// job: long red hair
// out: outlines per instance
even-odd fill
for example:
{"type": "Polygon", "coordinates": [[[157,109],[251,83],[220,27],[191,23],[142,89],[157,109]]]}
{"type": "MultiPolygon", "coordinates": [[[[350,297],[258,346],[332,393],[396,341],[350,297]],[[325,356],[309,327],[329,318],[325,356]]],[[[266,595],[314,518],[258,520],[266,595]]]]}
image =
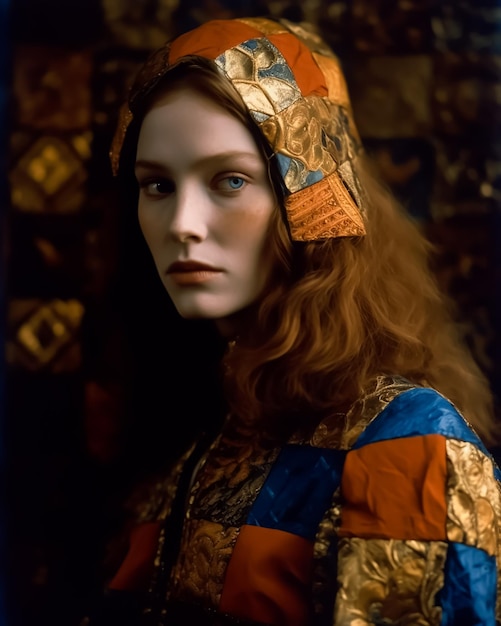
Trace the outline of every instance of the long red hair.
{"type": "MultiPolygon", "coordinates": [[[[417,226],[375,175],[368,158],[359,159],[359,174],[367,208],[366,236],[340,238],[314,242],[291,242],[282,210],[278,210],[271,223],[265,261],[272,270],[264,294],[251,312],[253,321],[247,332],[243,332],[224,358],[225,383],[230,410],[264,430],[288,432],[297,427],[311,428],[321,418],[334,413],[343,413],[380,375],[399,375],[416,383],[432,387],[448,398],[463,413],[487,444],[494,444],[496,428],[489,385],[463,341],[454,319],[452,303],[441,293],[429,264],[432,247],[417,226]]],[[[213,99],[248,126],[270,164],[270,175],[280,204],[282,191],[278,174],[265,141],[234,88],[210,62],[194,58],[168,71],[141,103],[142,115],[162,92],[188,86],[213,99]]],[[[136,129],[140,123],[141,112],[135,112],[136,129]]]]}
{"type": "Polygon", "coordinates": [[[231,401],[237,411],[249,420],[299,414],[299,421],[344,411],[380,375],[401,376],[413,382],[432,387],[448,398],[466,417],[486,443],[495,443],[496,429],[489,385],[466,346],[454,318],[454,304],[440,291],[429,264],[432,246],[390,193],[377,179],[369,162],[364,158],[359,173],[367,204],[367,236],[358,238],[341,238],[309,243],[292,243],[282,220],[275,220],[270,234],[269,259],[276,268],[257,310],[257,323],[253,325],[250,337],[242,339],[226,357],[231,401]]]}

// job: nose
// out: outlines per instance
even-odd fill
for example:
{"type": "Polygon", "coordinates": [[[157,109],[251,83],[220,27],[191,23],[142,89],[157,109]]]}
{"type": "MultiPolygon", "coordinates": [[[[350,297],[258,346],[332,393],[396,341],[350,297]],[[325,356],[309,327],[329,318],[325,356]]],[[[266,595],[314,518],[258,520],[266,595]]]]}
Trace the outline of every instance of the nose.
{"type": "Polygon", "coordinates": [[[201,242],[205,239],[208,233],[206,214],[207,216],[206,205],[208,200],[200,189],[195,185],[186,185],[178,189],[176,196],[176,203],[170,225],[170,234],[173,239],[183,243],[189,241],[201,242]]]}

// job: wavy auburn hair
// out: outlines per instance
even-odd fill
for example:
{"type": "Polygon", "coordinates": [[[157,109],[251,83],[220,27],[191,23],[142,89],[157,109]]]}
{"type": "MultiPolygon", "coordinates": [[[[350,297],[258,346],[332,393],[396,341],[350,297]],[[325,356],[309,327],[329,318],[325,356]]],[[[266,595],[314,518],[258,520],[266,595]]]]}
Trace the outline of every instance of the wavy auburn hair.
{"type": "MultiPolygon", "coordinates": [[[[269,244],[266,248],[264,262],[272,270],[262,296],[252,310],[252,320],[222,361],[229,409],[264,431],[285,435],[299,426],[309,431],[322,418],[335,413],[343,413],[380,375],[399,375],[415,383],[433,387],[453,402],[489,446],[497,440],[489,385],[464,343],[455,320],[452,304],[439,289],[429,265],[432,246],[388,190],[379,181],[367,156],[358,161],[360,180],[367,208],[366,237],[348,237],[311,242],[291,242],[283,211],[277,210],[270,223],[269,244]]],[[[270,175],[277,197],[277,204],[283,206],[281,178],[269,148],[235,89],[210,62],[194,57],[169,70],[142,103],[134,123],[138,132],[142,118],[156,98],[168,91],[189,86],[222,106],[249,128],[270,165],[270,175]]]]}

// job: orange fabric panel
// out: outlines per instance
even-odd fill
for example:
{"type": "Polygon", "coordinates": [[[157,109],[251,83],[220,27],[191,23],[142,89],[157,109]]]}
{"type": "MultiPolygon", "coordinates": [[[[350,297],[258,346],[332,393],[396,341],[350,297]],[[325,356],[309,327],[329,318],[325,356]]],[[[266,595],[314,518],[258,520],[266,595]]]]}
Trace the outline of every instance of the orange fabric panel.
{"type": "MultiPolygon", "coordinates": [[[[231,29],[220,27],[220,20],[207,23],[192,31],[182,35],[173,42],[169,54],[169,63],[172,64],[182,56],[191,54],[214,60],[222,53],[249,39],[263,37],[261,32],[242,22],[234,21],[231,29]]],[[[294,36],[288,33],[278,33],[266,36],[280,51],[294,72],[295,78],[303,96],[311,95],[328,96],[328,91],[325,77],[313,58],[310,49],[294,36]]]]}
{"type": "Polygon", "coordinates": [[[346,458],[341,486],[343,503],[339,536],[386,539],[446,540],[446,487],[447,479],[446,456],[446,441],[442,435],[434,434],[373,443],[349,452],[346,458]]]}
{"type": "Polygon", "coordinates": [[[215,20],[199,27],[178,37],[172,44],[169,54],[169,63],[172,64],[181,57],[187,55],[198,55],[213,60],[223,52],[235,46],[244,41],[261,36],[259,31],[242,22],[234,21],[229,30],[225,22],[215,20]]]}
{"type": "Polygon", "coordinates": [[[293,71],[295,79],[303,96],[314,95],[323,97],[327,97],[328,91],[326,80],[322,72],[313,57],[309,48],[295,37],[287,33],[281,33],[268,36],[268,38],[280,51],[290,67],[293,71]]]}
{"type": "Polygon", "coordinates": [[[139,525],[133,528],[130,534],[129,543],[129,549],[126,556],[119,569],[109,584],[110,589],[133,591],[145,591],[148,587],[153,569],[161,527],[161,522],[147,522],[139,525]]]}
{"type": "Polygon", "coordinates": [[[246,525],[242,527],[227,569],[219,609],[242,619],[249,619],[274,625],[305,626],[310,623],[310,608],[309,603],[313,547],[311,542],[299,536],[283,531],[261,527],[246,525]]]}

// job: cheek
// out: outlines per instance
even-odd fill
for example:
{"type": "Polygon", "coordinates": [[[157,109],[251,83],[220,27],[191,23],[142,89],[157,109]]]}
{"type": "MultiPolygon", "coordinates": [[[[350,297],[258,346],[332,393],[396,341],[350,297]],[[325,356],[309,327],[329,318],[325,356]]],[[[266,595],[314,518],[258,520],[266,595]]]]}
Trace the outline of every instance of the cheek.
{"type": "Polygon", "coordinates": [[[220,224],[220,231],[225,237],[227,242],[242,242],[245,248],[256,250],[265,241],[272,213],[271,209],[263,209],[263,210],[239,212],[225,215],[220,224]]]}
{"type": "Polygon", "coordinates": [[[256,296],[263,286],[267,276],[264,259],[264,252],[266,245],[270,219],[267,214],[256,213],[233,219],[226,232],[226,246],[231,252],[232,265],[240,279],[241,288],[251,289],[252,298],[256,296]]]}

